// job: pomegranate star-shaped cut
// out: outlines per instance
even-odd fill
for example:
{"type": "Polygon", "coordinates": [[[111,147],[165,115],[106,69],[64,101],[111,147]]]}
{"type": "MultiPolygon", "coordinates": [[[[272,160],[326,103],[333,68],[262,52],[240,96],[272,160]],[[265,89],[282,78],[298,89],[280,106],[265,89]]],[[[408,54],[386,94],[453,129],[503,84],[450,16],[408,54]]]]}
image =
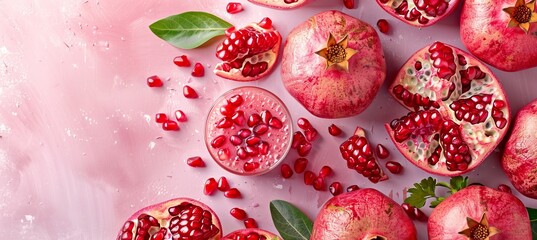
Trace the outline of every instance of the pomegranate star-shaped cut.
{"type": "Polygon", "coordinates": [[[509,21],[508,27],[519,27],[527,33],[529,29],[531,23],[537,22],[537,13],[534,12],[535,6],[535,0],[530,1],[526,5],[525,0],[517,0],[517,1],[514,7],[503,8],[503,11],[509,14],[511,18],[510,23],[509,21]]]}
{"type": "Polygon", "coordinates": [[[467,217],[467,222],[468,228],[458,233],[465,236],[470,240],[488,240],[494,235],[500,232],[497,228],[489,226],[487,218],[485,213],[483,213],[483,215],[480,221],[478,222],[471,218],[467,217]]]}
{"type": "Polygon", "coordinates": [[[346,71],[349,69],[349,64],[348,60],[356,53],[356,50],[347,47],[348,41],[348,35],[346,36],[337,43],[331,32],[328,39],[326,48],[324,48],[316,52],[316,54],[326,59],[326,68],[332,67],[330,66],[335,65],[340,67],[346,71]]]}

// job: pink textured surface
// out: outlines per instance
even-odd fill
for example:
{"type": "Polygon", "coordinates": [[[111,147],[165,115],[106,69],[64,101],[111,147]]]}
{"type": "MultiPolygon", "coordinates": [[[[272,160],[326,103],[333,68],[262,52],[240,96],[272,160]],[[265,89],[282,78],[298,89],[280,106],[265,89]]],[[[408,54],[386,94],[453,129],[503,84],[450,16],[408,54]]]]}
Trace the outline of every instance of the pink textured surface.
{"type": "MultiPolygon", "coordinates": [[[[200,200],[211,206],[221,216],[225,233],[241,228],[244,224],[231,218],[228,211],[235,206],[243,207],[265,229],[274,231],[267,203],[274,198],[292,201],[313,219],[321,206],[331,195],[327,192],[317,192],[302,184],[302,175],[296,175],[284,181],[277,170],[258,177],[239,177],[227,173],[212,162],[203,142],[203,123],[214,98],[235,86],[253,85],[266,88],[280,96],[290,110],[294,119],[303,116],[309,118],[321,134],[310,156],[310,167],[315,173],[324,165],[331,165],[336,173],[331,179],[368,188],[374,185],[346,167],[336,148],[345,138],[329,136],[326,129],[333,122],[345,131],[347,138],[358,124],[366,129],[373,144],[382,143],[392,152],[391,159],[401,162],[405,168],[402,175],[390,175],[391,179],[374,186],[397,202],[402,202],[404,189],[428,174],[410,164],[397,152],[382,125],[407,112],[387,94],[386,88],[402,63],[415,51],[437,39],[464,49],[459,37],[459,9],[453,15],[429,28],[418,29],[397,21],[372,1],[357,1],[358,9],[345,10],[341,1],[314,1],[297,10],[285,11],[264,8],[242,1],[246,11],[231,16],[225,12],[226,1],[203,0],[193,1],[163,0],[151,1],[45,0],[39,1],[21,0],[0,2],[0,121],[0,236],[7,239],[113,239],[125,219],[144,206],[176,197],[186,196],[200,200]],[[211,41],[202,48],[188,51],[176,49],[154,36],[148,29],[149,24],[166,16],[190,10],[199,10],[211,12],[239,26],[269,16],[285,38],[292,28],[314,14],[329,9],[341,10],[374,25],[379,18],[387,18],[393,29],[388,35],[380,34],[388,67],[388,77],[371,106],[359,116],[336,120],[319,119],[311,115],[286,92],[280,80],[279,67],[266,79],[249,83],[238,83],[216,77],[211,72],[218,59],[214,56],[216,41],[211,41]],[[241,200],[227,199],[221,194],[209,197],[202,195],[202,185],[207,178],[226,176],[233,187],[239,188],[244,196],[241,200]],[[179,108],[190,117],[179,132],[166,133],[154,122],[153,115],[158,112],[172,113],[179,108]],[[172,62],[173,57],[186,53],[192,61],[207,64],[205,77],[192,79],[189,69],[179,69],[172,62]],[[163,89],[149,89],[144,79],[156,74],[167,80],[163,89]],[[194,169],[186,166],[186,158],[201,155],[208,165],[206,169],[194,169]],[[185,99],[179,90],[187,83],[198,91],[200,99],[185,99]]],[[[537,68],[513,73],[494,71],[502,81],[514,112],[537,97],[537,68]]],[[[495,151],[484,163],[469,175],[471,179],[494,187],[501,183],[509,184],[499,164],[499,151],[495,151]]],[[[528,206],[537,208],[536,201],[514,193],[528,206]]],[[[421,239],[425,238],[425,224],[416,223],[421,239]]],[[[284,162],[293,163],[296,156],[293,152],[284,162]]]]}

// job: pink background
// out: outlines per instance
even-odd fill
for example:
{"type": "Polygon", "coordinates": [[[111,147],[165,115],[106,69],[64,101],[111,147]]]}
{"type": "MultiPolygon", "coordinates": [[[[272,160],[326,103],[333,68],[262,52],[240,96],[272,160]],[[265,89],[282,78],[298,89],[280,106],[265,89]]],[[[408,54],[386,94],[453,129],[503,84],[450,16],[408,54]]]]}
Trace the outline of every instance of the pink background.
{"type": "MultiPolygon", "coordinates": [[[[249,83],[232,82],[214,76],[211,71],[217,60],[214,55],[217,42],[213,41],[196,50],[176,49],[154,36],[148,29],[149,24],[166,16],[192,10],[209,11],[238,26],[270,16],[284,38],[294,26],[316,13],[330,9],[341,10],[374,25],[379,18],[387,18],[393,29],[388,35],[380,34],[388,67],[388,83],[404,61],[416,50],[438,40],[461,47],[458,30],[459,11],[432,27],[421,29],[408,26],[392,18],[373,1],[357,1],[358,9],[346,10],[340,0],[317,0],[302,8],[291,11],[278,11],[255,6],[243,0],[245,11],[236,15],[226,14],[224,0],[143,0],[138,1],[54,0],[0,1],[0,182],[0,236],[6,239],[113,239],[127,217],[141,207],[176,197],[191,197],[207,203],[220,215],[225,234],[242,227],[242,222],[232,219],[228,212],[234,206],[242,207],[265,229],[275,231],[270,216],[268,205],[270,200],[281,199],[290,201],[314,218],[319,208],[331,195],[327,192],[318,192],[303,184],[301,175],[283,181],[278,170],[259,177],[240,177],[229,174],[212,162],[203,142],[203,122],[213,100],[227,90],[237,86],[252,85],[263,87],[279,95],[291,110],[293,118],[308,117],[321,133],[321,139],[314,143],[315,149],[309,157],[311,169],[316,172],[324,165],[332,166],[337,174],[328,181],[341,181],[344,185],[357,184],[361,187],[375,187],[402,203],[404,188],[429,175],[410,164],[395,150],[384,129],[383,124],[406,113],[387,93],[385,84],[371,106],[359,116],[336,120],[318,119],[309,114],[284,89],[279,77],[279,67],[266,79],[249,83]],[[349,135],[358,124],[368,130],[370,142],[385,144],[392,152],[391,158],[403,164],[405,170],[402,175],[390,175],[390,180],[374,185],[346,167],[337,149],[344,138],[333,138],[325,129],[332,123],[339,125],[349,135]],[[206,178],[227,176],[231,184],[242,191],[244,198],[240,200],[227,199],[221,194],[206,197],[201,191],[206,178]],[[177,109],[183,110],[190,119],[179,132],[166,133],[154,122],[153,115],[158,112],[172,113],[177,109]],[[199,61],[207,65],[206,77],[191,79],[189,69],[178,69],[172,62],[173,57],[186,53],[193,62],[199,61]],[[186,82],[195,88],[202,98],[195,100],[186,100],[179,91],[186,82]],[[149,89],[144,79],[156,74],[167,80],[163,89],[149,89]],[[209,166],[204,169],[192,169],[185,164],[186,158],[201,155],[209,166]]],[[[495,70],[507,93],[514,111],[537,97],[537,68],[515,73],[508,73],[495,70]]],[[[509,184],[499,165],[497,150],[478,168],[469,175],[471,180],[495,187],[501,183],[509,184]]],[[[537,201],[515,194],[529,206],[537,208],[537,201]]],[[[417,223],[421,239],[425,238],[425,224],[417,223]]],[[[292,152],[284,162],[292,163],[297,156],[292,152]]]]}

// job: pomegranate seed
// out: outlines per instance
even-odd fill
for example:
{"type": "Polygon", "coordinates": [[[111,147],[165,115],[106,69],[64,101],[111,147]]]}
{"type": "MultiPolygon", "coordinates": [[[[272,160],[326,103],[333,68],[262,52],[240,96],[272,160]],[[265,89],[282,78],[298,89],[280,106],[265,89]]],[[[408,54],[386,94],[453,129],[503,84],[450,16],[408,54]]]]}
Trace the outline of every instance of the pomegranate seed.
{"type": "Polygon", "coordinates": [[[228,38],[232,33],[236,31],[236,28],[233,26],[231,27],[227,29],[226,28],[225,34],[228,38]]]}
{"type": "Polygon", "coordinates": [[[297,160],[296,158],[294,165],[294,169],[296,173],[300,174],[304,172],[308,164],[308,160],[305,158],[298,158],[297,160]]]}
{"type": "Polygon", "coordinates": [[[193,157],[191,157],[187,159],[187,164],[192,167],[205,167],[205,164],[201,157],[197,156],[193,157]]]}
{"type": "Polygon", "coordinates": [[[361,189],[356,185],[349,185],[351,186],[347,187],[346,191],[349,192],[355,191],[361,189]]]}
{"type": "Polygon", "coordinates": [[[299,118],[297,121],[297,123],[298,127],[302,129],[302,130],[306,130],[314,128],[313,127],[309,121],[305,118],[299,118]]]}
{"type": "Polygon", "coordinates": [[[248,153],[247,153],[245,148],[244,147],[240,147],[236,152],[237,156],[241,159],[243,160],[247,158],[248,157],[248,153]]]}
{"type": "Polygon", "coordinates": [[[285,163],[281,165],[281,173],[282,177],[286,179],[290,178],[293,174],[293,172],[291,168],[288,164],[285,163]]]}
{"type": "Polygon", "coordinates": [[[191,75],[195,77],[203,77],[204,75],[204,68],[202,64],[198,62],[198,63],[195,64],[193,69],[191,75]]]}
{"type": "MultiPolygon", "coordinates": [[[[261,165],[257,162],[248,162],[244,163],[243,167],[244,171],[249,172],[251,172],[259,168],[260,166],[261,165]]],[[[247,150],[248,152],[248,147],[247,150]]]]}
{"type": "Polygon", "coordinates": [[[253,133],[258,136],[260,136],[268,132],[269,128],[270,127],[266,124],[259,124],[253,128],[253,133]]]}
{"type": "Polygon", "coordinates": [[[302,132],[298,131],[293,134],[292,143],[291,147],[294,149],[298,148],[302,143],[306,141],[306,140],[302,132]]]}
{"type": "Polygon", "coordinates": [[[270,18],[266,17],[264,18],[260,21],[258,25],[262,28],[267,29],[271,29],[272,27],[272,20],[270,18]]]}
{"type": "Polygon", "coordinates": [[[247,218],[247,214],[246,211],[240,208],[235,207],[230,210],[230,214],[235,218],[238,220],[245,220],[247,218]]]}
{"type": "Polygon", "coordinates": [[[264,123],[268,124],[268,123],[272,117],[272,116],[271,112],[267,110],[264,110],[260,113],[261,119],[264,123]]]}
{"type": "Polygon", "coordinates": [[[186,98],[193,99],[197,98],[199,97],[197,93],[194,89],[187,85],[186,84],[183,88],[183,94],[186,98]]]}
{"type": "Polygon", "coordinates": [[[318,133],[316,129],[314,128],[310,128],[312,129],[308,129],[304,131],[304,135],[307,141],[312,142],[317,139],[318,133]]]}
{"type": "Polygon", "coordinates": [[[229,137],[229,141],[235,146],[237,146],[241,144],[242,144],[242,138],[241,140],[240,136],[237,135],[233,135],[229,137]]]}
{"type": "Polygon", "coordinates": [[[186,55],[180,55],[182,56],[178,56],[173,59],[174,64],[178,66],[179,67],[190,67],[191,65],[190,61],[189,60],[186,55]]]}
{"type": "Polygon", "coordinates": [[[253,146],[258,144],[262,141],[261,140],[259,137],[251,136],[252,137],[248,137],[245,141],[248,146],[253,146]]]}
{"type": "Polygon", "coordinates": [[[239,126],[243,126],[246,121],[244,114],[244,112],[239,110],[233,114],[231,118],[234,123],[239,126]]]}
{"type": "Polygon", "coordinates": [[[229,160],[230,158],[230,154],[231,154],[229,149],[225,148],[226,149],[220,149],[217,154],[219,159],[219,160],[224,161],[229,160]]]}
{"type": "Polygon", "coordinates": [[[390,27],[388,22],[386,21],[388,20],[383,19],[379,19],[377,23],[377,26],[380,32],[385,33],[385,34],[388,33],[390,27]]]}
{"type": "Polygon", "coordinates": [[[227,102],[225,105],[221,106],[219,110],[222,115],[230,117],[234,114],[235,114],[235,110],[236,108],[231,103],[227,102]]]}
{"type": "Polygon", "coordinates": [[[343,192],[343,188],[341,183],[339,182],[333,182],[329,187],[329,192],[334,196],[336,196],[342,193],[343,192]]]}
{"type": "Polygon", "coordinates": [[[155,121],[158,123],[163,123],[167,121],[168,119],[166,114],[162,113],[157,113],[155,116],[155,121]]]}
{"type": "Polygon", "coordinates": [[[268,122],[269,127],[276,129],[281,129],[283,126],[283,124],[281,120],[276,117],[272,117],[268,122]]]}
{"type": "Polygon", "coordinates": [[[297,151],[299,156],[304,157],[308,155],[311,150],[312,146],[311,143],[307,142],[303,142],[299,147],[298,145],[297,151]]]}
{"type": "Polygon", "coordinates": [[[231,96],[228,101],[229,103],[230,104],[235,107],[239,107],[244,101],[243,97],[240,95],[233,95],[235,96],[231,96]]]}
{"type": "Polygon", "coordinates": [[[387,159],[385,158],[389,157],[390,153],[382,144],[378,144],[376,148],[376,152],[377,156],[381,159],[387,159]]]}
{"type": "Polygon", "coordinates": [[[346,8],[349,9],[354,9],[355,7],[355,0],[343,0],[343,2],[346,8]]]}
{"type": "Polygon", "coordinates": [[[258,228],[258,225],[255,219],[251,218],[248,218],[244,220],[244,224],[246,228],[258,228]]]}
{"type": "Polygon", "coordinates": [[[224,128],[224,129],[232,127],[234,123],[231,119],[227,117],[225,117],[221,118],[216,124],[216,127],[219,128],[224,128]]]}
{"type": "Polygon", "coordinates": [[[414,66],[417,71],[418,71],[422,69],[422,63],[420,61],[416,61],[414,66]]]}
{"type": "Polygon", "coordinates": [[[322,191],[326,190],[325,189],[325,186],[324,179],[321,177],[317,177],[312,184],[315,190],[322,191]]]}
{"type": "Polygon", "coordinates": [[[304,172],[304,181],[305,185],[312,185],[314,181],[316,178],[315,174],[309,170],[304,172]]]}
{"type": "Polygon", "coordinates": [[[179,122],[186,122],[188,119],[186,115],[183,111],[179,110],[176,110],[175,113],[176,120],[179,122]]]}
{"type": "Polygon", "coordinates": [[[162,126],[163,130],[168,131],[179,131],[180,129],[177,123],[177,122],[169,120],[164,123],[163,124],[162,126]]]}
{"type": "Polygon", "coordinates": [[[262,121],[261,115],[253,113],[255,114],[250,115],[250,116],[247,121],[247,125],[250,127],[253,127],[262,121]]]}
{"type": "Polygon", "coordinates": [[[231,14],[235,14],[240,12],[244,10],[244,9],[241,3],[235,2],[229,2],[226,7],[226,11],[231,14]]]}
{"type": "Polygon", "coordinates": [[[392,161],[388,161],[386,164],[386,168],[392,173],[394,174],[398,174],[401,173],[402,169],[403,169],[401,164],[397,162],[392,161]]]}
{"type": "Polygon", "coordinates": [[[147,78],[147,83],[149,87],[161,87],[163,86],[163,82],[162,81],[158,76],[154,75],[155,76],[151,76],[147,78]]]}
{"type": "Polygon", "coordinates": [[[512,191],[510,187],[504,184],[499,184],[501,185],[498,185],[497,189],[500,191],[508,193],[512,193],[512,191]]]}
{"type": "Polygon", "coordinates": [[[237,135],[241,137],[243,139],[244,139],[250,136],[251,134],[251,130],[247,129],[242,129],[238,131],[237,135]]]}
{"type": "Polygon", "coordinates": [[[319,172],[319,177],[324,178],[332,174],[332,168],[328,166],[323,166],[319,172]]]}
{"type": "Polygon", "coordinates": [[[407,203],[404,203],[401,205],[404,210],[408,216],[412,219],[416,219],[416,216],[413,209],[416,208],[407,203]]]}
{"type": "Polygon", "coordinates": [[[211,195],[216,191],[217,187],[217,183],[215,179],[214,178],[210,178],[206,180],[204,187],[204,194],[207,195],[211,195]]]}
{"type": "Polygon", "coordinates": [[[428,218],[419,208],[413,207],[413,214],[417,220],[423,222],[427,222],[428,218]]]}
{"type": "Polygon", "coordinates": [[[224,192],[224,196],[228,198],[241,198],[242,196],[239,190],[235,188],[232,188],[224,192]]]}
{"type": "Polygon", "coordinates": [[[329,134],[333,136],[338,136],[342,134],[342,130],[334,124],[331,124],[328,128],[329,134]]]}
{"type": "Polygon", "coordinates": [[[258,145],[258,149],[260,154],[263,155],[267,155],[269,153],[270,147],[268,143],[264,141],[261,141],[258,145]]]}
{"type": "Polygon", "coordinates": [[[222,135],[215,137],[211,142],[211,146],[214,148],[218,148],[224,145],[226,141],[226,136],[222,135]]]}
{"type": "Polygon", "coordinates": [[[230,188],[229,182],[228,181],[226,177],[220,177],[218,181],[218,185],[217,186],[218,190],[224,192],[229,190],[230,188]]]}

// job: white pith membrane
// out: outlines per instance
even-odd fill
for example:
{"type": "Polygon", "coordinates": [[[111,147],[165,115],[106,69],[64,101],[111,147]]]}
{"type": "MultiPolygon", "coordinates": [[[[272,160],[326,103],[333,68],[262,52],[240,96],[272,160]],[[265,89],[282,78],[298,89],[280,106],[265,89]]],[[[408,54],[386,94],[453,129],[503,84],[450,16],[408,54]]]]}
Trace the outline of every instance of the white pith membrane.
{"type": "MultiPolygon", "coordinates": [[[[386,0],[379,0],[381,4],[383,4],[395,10],[394,11],[393,13],[397,15],[399,18],[406,19],[406,20],[418,25],[427,25],[433,22],[434,19],[445,15],[450,7],[451,6],[448,6],[445,12],[436,16],[431,16],[427,14],[425,10],[417,8],[417,4],[412,0],[388,0],[386,3],[386,0]],[[418,19],[411,21],[410,20],[405,18],[405,15],[399,14],[396,9],[400,7],[403,2],[405,2],[408,4],[407,8],[409,12],[413,9],[416,9],[421,15],[419,16],[422,16],[428,20],[427,23],[421,23],[418,21],[419,17],[417,17],[418,19]]],[[[451,0],[439,0],[439,2],[445,2],[449,4],[453,1],[451,0]]],[[[432,0],[419,0],[419,2],[430,1],[432,0]]]]}
{"type": "MultiPolygon", "coordinates": [[[[498,100],[506,102],[505,96],[501,88],[493,80],[490,71],[481,65],[480,70],[486,74],[485,78],[471,80],[470,89],[462,94],[461,76],[459,72],[473,66],[479,66],[474,58],[465,53],[466,65],[459,65],[458,55],[464,53],[446,44],[454,51],[454,61],[457,66],[455,73],[449,81],[436,76],[437,68],[431,65],[433,61],[430,57],[429,46],[421,50],[405,63],[405,69],[401,69],[390,89],[390,93],[394,95],[392,91],[394,86],[401,85],[412,94],[418,93],[423,97],[428,97],[433,101],[438,101],[441,107],[437,109],[445,120],[451,120],[461,126],[462,141],[467,144],[472,159],[466,171],[471,170],[475,164],[482,161],[475,161],[479,158],[481,159],[497,145],[498,140],[508,128],[507,125],[501,129],[497,127],[492,116],[493,101],[498,100]],[[459,120],[455,117],[455,113],[449,106],[453,101],[469,98],[476,94],[492,94],[492,101],[484,107],[488,114],[486,119],[483,123],[472,124],[463,120],[459,120]],[[456,87],[450,97],[446,100],[451,82],[455,83],[456,87]],[[417,72],[414,63],[420,61],[423,67],[417,72]]],[[[436,132],[424,138],[420,136],[411,138],[399,143],[393,138],[393,129],[387,126],[394,142],[400,150],[405,149],[402,154],[422,168],[428,171],[443,168],[447,175],[457,175],[462,171],[449,171],[446,167],[446,161],[443,148],[438,163],[431,165],[426,161],[441,143],[435,139],[436,132]]],[[[509,119],[508,107],[504,106],[501,110],[505,119],[509,119]]],[[[396,97],[399,102],[408,109],[413,110],[409,107],[396,97]]],[[[432,106],[430,110],[436,109],[432,106]]]]}

